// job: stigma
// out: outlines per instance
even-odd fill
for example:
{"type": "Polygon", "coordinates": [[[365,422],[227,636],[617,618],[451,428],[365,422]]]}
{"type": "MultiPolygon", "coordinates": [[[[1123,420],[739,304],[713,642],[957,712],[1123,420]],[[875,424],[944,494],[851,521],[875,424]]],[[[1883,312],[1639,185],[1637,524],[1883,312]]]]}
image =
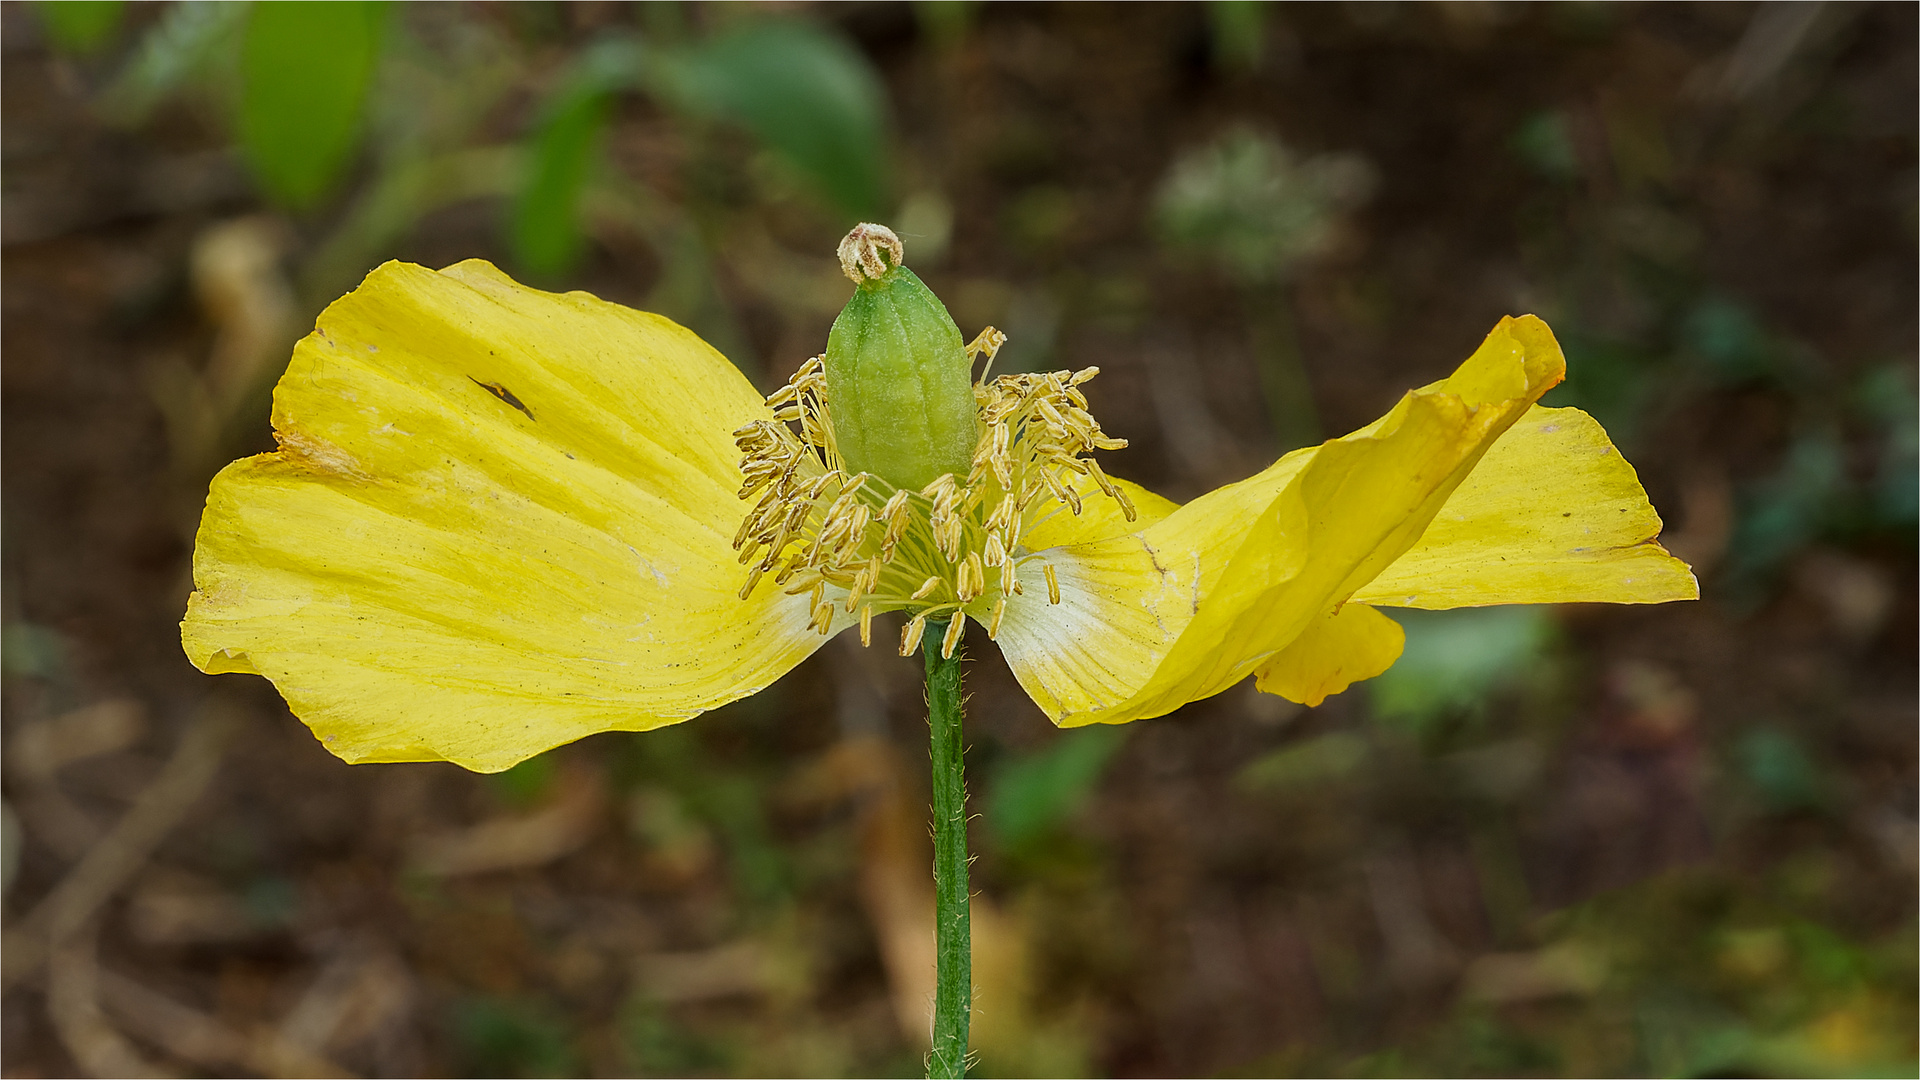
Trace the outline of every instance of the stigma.
{"type": "MultiPolygon", "coordinates": [[[[862,644],[870,645],[875,613],[907,612],[899,652],[908,656],[918,647],[930,620],[946,620],[941,655],[951,657],[969,616],[996,637],[1010,597],[1024,595],[1035,560],[1050,604],[1061,602],[1054,568],[1021,543],[1029,528],[1054,513],[1081,514],[1086,497],[1112,498],[1130,522],[1136,509],[1089,454],[1128,445],[1102,432],[1080,388],[1100,370],[1006,375],[974,383],[976,446],[967,475],[944,473],[920,489],[900,488],[869,472],[849,472],[837,449],[823,357],[814,357],[766,401],[774,419],[756,421],[734,432],[742,456],[742,500],[754,500],[732,544],[748,570],[739,596],[747,598],[766,576],[791,595],[808,594],[813,629],[827,635],[839,612],[858,617],[862,644]]],[[[989,327],[967,346],[968,358],[996,353],[1006,336],[989,327]]]]}

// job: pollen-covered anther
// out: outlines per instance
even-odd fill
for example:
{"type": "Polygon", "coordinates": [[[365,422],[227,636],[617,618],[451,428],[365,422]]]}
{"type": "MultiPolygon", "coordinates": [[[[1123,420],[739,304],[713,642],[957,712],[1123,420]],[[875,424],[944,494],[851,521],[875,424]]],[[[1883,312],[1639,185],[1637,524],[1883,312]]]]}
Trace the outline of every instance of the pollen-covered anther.
{"type": "Polygon", "coordinates": [[[900,656],[911,656],[924,634],[927,616],[923,613],[913,617],[903,629],[900,650],[900,656]]]}
{"type": "Polygon", "coordinates": [[[943,639],[941,654],[943,658],[950,659],[959,643],[964,630],[965,620],[957,614],[950,621],[943,639]]]}
{"type": "Polygon", "coordinates": [[[995,328],[988,325],[964,348],[970,359],[984,353],[990,362],[1007,340],[1007,335],[995,328]]]}

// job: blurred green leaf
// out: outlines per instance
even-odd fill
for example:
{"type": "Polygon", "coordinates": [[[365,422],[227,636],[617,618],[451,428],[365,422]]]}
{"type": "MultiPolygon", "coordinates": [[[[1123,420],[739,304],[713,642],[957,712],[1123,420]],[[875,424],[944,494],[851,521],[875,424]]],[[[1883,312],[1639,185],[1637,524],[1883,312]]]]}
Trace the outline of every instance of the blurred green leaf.
{"type": "Polygon", "coordinates": [[[511,804],[524,807],[538,802],[551,787],[557,773],[554,754],[540,754],[489,778],[491,785],[511,804]]]}
{"type": "Polygon", "coordinates": [[[250,9],[246,4],[205,0],[188,0],[168,6],[139,42],[133,57],[100,97],[101,111],[119,124],[140,123],[156,105],[192,79],[215,67],[219,60],[233,58],[250,9]]]}
{"type": "Polygon", "coordinates": [[[1375,715],[1421,731],[1449,712],[1471,707],[1490,693],[1510,683],[1538,663],[1550,638],[1551,624],[1546,608],[1535,606],[1504,606],[1441,612],[1406,610],[1393,613],[1406,632],[1405,650],[1392,668],[1368,683],[1375,715]]]}
{"type": "Polygon", "coordinates": [[[1846,494],[1845,455],[1840,441],[1829,431],[1814,431],[1798,437],[1788,451],[1787,460],[1775,474],[1739,493],[1738,515],[1728,549],[1727,572],[1732,589],[1756,598],[1762,585],[1794,555],[1822,534],[1840,499],[1846,494]]]}
{"type": "Polygon", "coordinates": [[[119,0],[44,0],[34,5],[51,43],[60,51],[75,54],[92,53],[109,42],[120,24],[124,6],[119,0]]]}
{"type": "Polygon", "coordinates": [[[1348,776],[1364,764],[1370,750],[1364,737],[1348,732],[1334,732],[1297,742],[1262,755],[1242,768],[1235,777],[1235,786],[1250,792],[1274,793],[1298,789],[1348,776]]]}
{"type": "Polygon", "coordinates": [[[263,0],[252,5],[242,43],[239,137],[246,158],[269,197],[292,208],[306,208],[324,195],[357,148],[367,94],[379,59],[388,11],[384,3],[349,0],[328,3],[263,0]]]}
{"type": "Polygon", "coordinates": [[[1710,371],[1723,382],[1734,384],[1764,380],[1776,374],[1776,351],[1756,316],[1744,305],[1725,297],[1709,297],[1698,304],[1683,324],[1683,335],[1691,350],[1705,360],[1710,371]]]}
{"type": "Polygon", "coordinates": [[[546,104],[539,127],[532,139],[525,179],[513,206],[510,239],[518,262],[537,274],[555,276],[570,268],[579,256],[584,241],[580,219],[580,200],[598,151],[615,92],[636,84],[644,59],[637,42],[625,38],[600,41],[581,55],[546,104]]]}
{"type": "Polygon", "coordinates": [[[836,209],[855,217],[870,217],[880,208],[885,187],[885,87],[867,59],[844,39],[806,23],[776,19],[734,28],[674,58],[664,69],[668,91],[686,109],[739,122],[813,181],[836,209]]]}
{"type": "Polygon", "coordinates": [[[1097,725],[1065,732],[1045,750],[1009,761],[998,770],[992,787],[986,821],[1003,846],[1015,849],[1036,839],[1073,814],[1093,790],[1108,761],[1126,740],[1127,732],[1119,727],[1097,725]]]}
{"type": "Polygon", "coordinates": [[[976,17],[981,0],[916,0],[913,6],[921,32],[940,48],[950,49],[962,42],[976,17]]]}
{"type": "Polygon", "coordinates": [[[46,678],[54,677],[64,672],[69,646],[63,635],[48,627],[25,622],[11,622],[0,633],[0,663],[7,674],[46,678]]]}
{"type": "Polygon", "coordinates": [[[1828,786],[1821,771],[1797,740],[1785,732],[1772,728],[1764,728],[1747,733],[1735,747],[1735,756],[1741,774],[1759,794],[1769,810],[1780,812],[1819,808],[1828,800],[1828,786]]]}
{"type": "Polygon", "coordinates": [[[1872,370],[1861,381],[1855,392],[1856,407],[1874,420],[1882,438],[1881,458],[1875,482],[1874,511],[1885,526],[1910,528],[1920,521],[1920,399],[1916,399],[1914,371],[1907,363],[1887,363],[1872,370]]]}
{"type": "Polygon", "coordinates": [[[636,993],[623,1006],[617,1019],[617,1029],[634,1074],[662,1076],[725,1075],[732,1061],[734,1046],[724,1040],[710,1037],[673,1017],[663,1005],[636,993]]]}
{"type": "Polygon", "coordinates": [[[1530,114],[1514,132],[1509,143],[1510,148],[1521,161],[1542,175],[1557,180],[1571,180],[1578,176],[1580,164],[1565,113],[1549,109],[1530,114]]]}
{"type": "Polygon", "coordinates": [[[1635,1016],[1635,1031],[1647,1074],[1659,1076],[1750,1076],[1758,1050],[1756,1035],[1738,1014],[1721,1003],[1675,987],[1660,986],[1639,1000],[1635,1016]]]}
{"type": "Polygon", "coordinates": [[[1266,5],[1264,0],[1211,0],[1208,7],[1214,63],[1225,71],[1244,72],[1257,70],[1263,57],[1266,19],[1266,5]]]}
{"type": "Polygon", "coordinates": [[[1617,445],[1630,446],[1648,409],[1648,404],[1664,389],[1668,357],[1628,340],[1598,336],[1583,332],[1576,324],[1557,331],[1570,365],[1578,376],[1553,388],[1550,403],[1553,407],[1576,406],[1596,417],[1617,445]]]}
{"type": "Polygon", "coordinates": [[[579,1075],[580,1066],[565,1024],[538,1001],[495,998],[472,998],[456,1002],[453,1009],[453,1032],[460,1049],[466,1075],[498,1077],[559,1077],[579,1075]]]}

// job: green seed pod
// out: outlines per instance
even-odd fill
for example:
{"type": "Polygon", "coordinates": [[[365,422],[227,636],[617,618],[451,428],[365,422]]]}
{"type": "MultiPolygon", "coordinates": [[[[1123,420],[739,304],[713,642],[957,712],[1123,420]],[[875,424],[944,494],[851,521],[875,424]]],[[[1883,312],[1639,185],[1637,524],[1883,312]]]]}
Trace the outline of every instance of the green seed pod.
{"type": "Polygon", "coordinates": [[[903,249],[897,237],[883,226],[862,224],[839,246],[843,269],[859,285],[832,326],[824,359],[829,404],[838,451],[848,473],[868,472],[898,488],[920,489],[947,472],[965,481],[977,440],[971,363],[958,328],[939,299],[903,263],[903,249]]]}

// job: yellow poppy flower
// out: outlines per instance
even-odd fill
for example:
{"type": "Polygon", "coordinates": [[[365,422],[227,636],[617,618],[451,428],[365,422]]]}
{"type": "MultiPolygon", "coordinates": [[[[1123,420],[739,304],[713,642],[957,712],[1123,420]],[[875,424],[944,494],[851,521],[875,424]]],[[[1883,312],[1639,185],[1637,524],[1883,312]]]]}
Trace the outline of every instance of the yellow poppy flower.
{"type": "Polygon", "coordinates": [[[908,635],[959,612],[991,628],[1023,687],[1057,724],[1115,723],[1163,714],[1254,675],[1260,688],[1311,704],[1388,668],[1401,650],[1401,631],[1375,608],[1581,601],[1648,603],[1697,597],[1691,572],[1653,541],[1661,526],[1632,470],[1585,413],[1533,404],[1563,376],[1564,360],[1546,325],[1531,317],[1504,320],[1451,378],[1408,394],[1382,420],[1180,506],[1103,473],[1084,454],[1115,444],[1086,413],[1078,375],[1010,376],[977,387],[983,434],[973,473],[907,492],[840,470],[817,364],[767,401],[716,351],[671,321],[578,294],[524,288],[483,261],[437,270],[389,262],[327,310],[298,348],[273,397],[277,451],[232,463],[214,479],[198,536],[182,645],[201,671],[263,674],[331,751],[350,762],[444,760],[490,772],[591,733],[669,725],[765,688],[834,634],[885,610],[909,611],[908,635]]]}

